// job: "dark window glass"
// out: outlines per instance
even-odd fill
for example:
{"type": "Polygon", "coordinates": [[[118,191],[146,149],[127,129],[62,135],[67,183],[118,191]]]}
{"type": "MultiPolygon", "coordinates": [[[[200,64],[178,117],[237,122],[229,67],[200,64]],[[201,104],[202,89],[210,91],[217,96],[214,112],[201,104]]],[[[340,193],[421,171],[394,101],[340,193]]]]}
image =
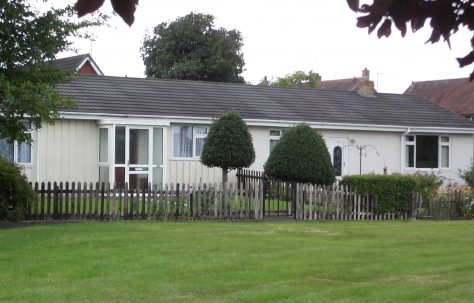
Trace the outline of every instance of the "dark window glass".
{"type": "Polygon", "coordinates": [[[407,145],[406,148],[406,167],[414,167],[414,145],[407,145]]]}
{"type": "Polygon", "coordinates": [[[143,187],[144,185],[145,189],[148,187],[148,175],[146,174],[130,174],[129,177],[130,181],[129,184],[130,188],[134,189],[135,190],[141,190],[143,187]]]}
{"type": "Polygon", "coordinates": [[[129,164],[144,164],[142,165],[148,164],[149,159],[148,158],[148,129],[130,129],[129,134],[129,164]]]}
{"type": "Polygon", "coordinates": [[[115,132],[115,163],[118,164],[125,164],[125,127],[116,127],[115,132]]]}
{"type": "Polygon", "coordinates": [[[2,156],[8,160],[12,162],[13,162],[14,158],[14,147],[13,143],[9,143],[6,139],[0,139],[0,156],[2,156]]]}
{"type": "Polygon", "coordinates": [[[274,147],[279,141],[280,140],[271,139],[270,142],[270,152],[272,151],[274,147]]]}
{"type": "Polygon", "coordinates": [[[438,136],[429,136],[421,135],[416,137],[416,168],[438,168],[438,136]]]}
{"type": "Polygon", "coordinates": [[[116,167],[115,170],[115,181],[118,186],[122,186],[125,185],[125,168],[123,167],[116,167]]]}
{"type": "Polygon", "coordinates": [[[341,176],[342,174],[342,149],[340,146],[336,146],[333,151],[333,166],[335,169],[336,176],[341,176]]]}

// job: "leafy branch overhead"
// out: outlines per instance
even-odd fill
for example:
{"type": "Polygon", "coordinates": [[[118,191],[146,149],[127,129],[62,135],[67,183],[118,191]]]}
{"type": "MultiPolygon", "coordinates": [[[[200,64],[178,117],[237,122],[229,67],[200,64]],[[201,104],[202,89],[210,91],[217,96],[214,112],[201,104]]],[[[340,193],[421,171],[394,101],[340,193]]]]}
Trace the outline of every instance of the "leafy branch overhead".
{"type": "MultiPolygon", "coordinates": [[[[134,15],[136,8],[138,4],[138,0],[110,0],[114,11],[130,26],[134,23],[134,15]]],[[[104,4],[105,0],[77,0],[75,7],[79,18],[89,13],[91,13],[97,10],[104,4]]]]}
{"type": "MultiPolygon", "coordinates": [[[[428,20],[432,29],[432,33],[427,42],[436,43],[442,38],[449,44],[451,35],[455,34],[461,27],[467,27],[470,31],[474,30],[474,8],[472,0],[373,0],[372,4],[366,4],[360,5],[359,0],[347,0],[348,5],[353,11],[362,13],[366,15],[357,18],[357,26],[363,28],[368,28],[369,34],[378,27],[377,34],[378,38],[391,36],[392,22],[400,32],[402,36],[405,36],[408,22],[413,32],[415,32],[424,26],[428,20]]],[[[457,58],[461,68],[474,62],[474,34],[470,41],[473,50],[463,58],[457,58]]],[[[474,80],[474,72],[470,74],[470,81],[474,80]]]]}

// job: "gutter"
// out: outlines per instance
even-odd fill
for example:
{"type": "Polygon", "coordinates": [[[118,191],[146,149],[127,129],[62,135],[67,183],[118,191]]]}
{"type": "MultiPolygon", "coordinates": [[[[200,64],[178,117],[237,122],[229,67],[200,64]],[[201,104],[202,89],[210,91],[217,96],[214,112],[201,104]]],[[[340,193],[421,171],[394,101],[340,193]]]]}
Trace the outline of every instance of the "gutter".
{"type": "Polygon", "coordinates": [[[400,173],[403,174],[404,164],[404,144],[404,140],[405,136],[409,134],[411,132],[411,128],[407,128],[407,130],[401,135],[400,140],[400,161],[401,159],[400,166],[400,173]]]}

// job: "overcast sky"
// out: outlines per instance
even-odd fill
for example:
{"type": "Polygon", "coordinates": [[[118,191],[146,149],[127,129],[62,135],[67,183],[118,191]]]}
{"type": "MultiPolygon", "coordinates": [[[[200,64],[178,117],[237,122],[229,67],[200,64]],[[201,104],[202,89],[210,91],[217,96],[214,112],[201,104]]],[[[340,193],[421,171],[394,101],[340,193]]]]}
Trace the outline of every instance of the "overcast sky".
{"type": "MultiPolygon", "coordinates": [[[[466,55],[470,50],[470,32],[464,30],[453,37],[451,43],[451,50],[444,41],[433,45],[424,43],[431,35],[428,27],[416,33],[408,32],[406,38],[401,38],[399,32],[393,30],[390,38],[378,39],[374,33],[369,36],[366,29],[356,28],[357,14],[351,11],[344,0],[304,0],[295,2],[276,0],[271,1],[245,0],[236,1],[188,0],[161,1],[157,0],[140,0],[135,15],[135,22],[130,28],[117,16],[112,16],[110,26],[95,30],[96,41],[77,41],[75,45],[81,53],[90,53],[105,75],[137,77],[144,77],[144,67],[140,52],[144,35],[161,22],[172,21],[191,12],[210,14],[215,15],[215,26],[240,30],[243,38],[243,51],[245,62],[245,71],[243,75],[246,81],[256,84],[265,76],[269,78],[283,76],[297,70],[318,72],[326,80],[360,76],[363,69],[368,68],[379,92],[389,92],[402,93],[414,81],[467,77],[474,67],[459,68],[455,58],[466,55]]],[[[102,12],[111,13],[111,8],[107,0],[102,12]]],[[[74,0],[61,1],[54,0],[53,3],[74,3],[74,0]]],[[[63,53],[60,58],[72,53],[63,53]]]]}

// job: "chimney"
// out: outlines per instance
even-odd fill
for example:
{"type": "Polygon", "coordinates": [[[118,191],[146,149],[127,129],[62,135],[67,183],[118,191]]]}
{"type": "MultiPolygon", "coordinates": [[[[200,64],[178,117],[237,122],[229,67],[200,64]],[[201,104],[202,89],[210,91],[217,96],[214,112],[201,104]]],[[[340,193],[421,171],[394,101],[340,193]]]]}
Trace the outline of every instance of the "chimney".
{"type": "Polygon", "coordinates": [[[363,79],[359,82],[357,90],[360,95],[366,97],[376,97],[375,94],[374,82],[369,80],[363,79]]]}
{"type": "Polygon", "coordinates": [[[360,77],[364,80],[370,80],[370,71],[366,68],[365,67],[363,71],[362,69],[362,77],[360,77]]]}

